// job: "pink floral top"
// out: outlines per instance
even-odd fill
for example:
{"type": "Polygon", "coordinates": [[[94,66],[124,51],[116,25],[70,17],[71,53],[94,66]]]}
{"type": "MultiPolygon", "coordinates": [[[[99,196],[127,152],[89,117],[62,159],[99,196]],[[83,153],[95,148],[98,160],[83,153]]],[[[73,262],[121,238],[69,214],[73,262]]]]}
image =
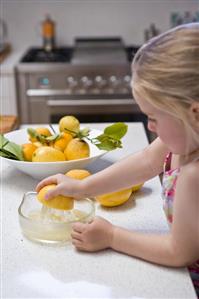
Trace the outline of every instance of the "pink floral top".
{"type": "MultiPolygon", "coordinates": [[[[164,170],[162,184],[162,189],[163,207],[168,220],[169,224],[171,224],[173,220],[173,206],[175,195],[176,185],[178,176],[180,172],[180,168],[172,169],[170,168],[171,164],[171,159],[172,155],[173,154],[169,153],[166,158],[164,165],[164,170]]],[[[198,296],[199,296],[199,259],[197,262],[189,267],[188,268],[195,288],[198,296]]]]}

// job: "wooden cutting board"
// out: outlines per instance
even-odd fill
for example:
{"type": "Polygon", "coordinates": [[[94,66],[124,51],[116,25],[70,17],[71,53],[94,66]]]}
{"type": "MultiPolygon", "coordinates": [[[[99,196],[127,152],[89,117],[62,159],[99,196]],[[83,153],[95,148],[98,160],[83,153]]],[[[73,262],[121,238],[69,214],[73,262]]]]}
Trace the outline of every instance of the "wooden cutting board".
{"type": "Polygon", "coordinates": [[[0,53],[0,63],[2,63],[10,53],[11,51],[11,46],[8,42],[8,44],[6,44],[4,48],[0,53]]]}
{"type": "Polygon", "coordinates": [[[19,124],[17,116],[9,115],[4,115],[6,116],[0,115],[0,133],[3,134],[16,129],[18,128],[19,124]]]}

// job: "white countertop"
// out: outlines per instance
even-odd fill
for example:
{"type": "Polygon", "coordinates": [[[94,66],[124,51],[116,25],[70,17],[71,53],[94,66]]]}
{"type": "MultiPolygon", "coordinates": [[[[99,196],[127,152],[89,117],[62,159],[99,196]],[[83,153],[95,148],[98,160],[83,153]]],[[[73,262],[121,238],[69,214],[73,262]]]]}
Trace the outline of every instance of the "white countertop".
{"type": "MultiPolygon", "coordinates": [[[[186,269],[174,269],[151,264],[135,258],[109,250],[96,253],[77,252],[71,244],[61,247],[56,247],[36,244],[25,239],[21,233],[18,221],[17,210],[24,193],[34,189],[37,181],[16,170],[4,162],[1,167],[2,173],[2,190],[1,194],[2,222],[2,298],[190,298],[196,298],[189,275],[186,269]]],[[[169,229],[163,212],[160,193],[161,189],[158,177],[146,182],[142,189],[135,195],[135,203],[131,199],[124,205],[109,209],[102,208],[96,203],[96,214],[104,217],[116,224],[129,229],[142,231],[157,232],[165,232],[169,229]]],[[[88,168],[94,172],[103,168],[129,154],[139,150],[147,145],[147,140],[141,123],[131,123],[127,134],[123,139],[123,149],[119,149],[109,153],[88,168]]],[[[108,124],[92,124],[92,128],[103,129],[108,124]]]]}

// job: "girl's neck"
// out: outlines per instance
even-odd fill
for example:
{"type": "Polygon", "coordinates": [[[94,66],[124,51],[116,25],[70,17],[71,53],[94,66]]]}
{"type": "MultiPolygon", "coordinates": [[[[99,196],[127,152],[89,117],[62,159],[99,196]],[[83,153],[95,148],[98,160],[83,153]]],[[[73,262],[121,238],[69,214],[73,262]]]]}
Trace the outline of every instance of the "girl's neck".
{"type": "Polygon", "coordinates": [[[179,159],[181,165],[184,165],[196,160],[199,159],[199,148],[198,148],[193,151],[187,154],[183,155],[180,156],[179,159]]]}

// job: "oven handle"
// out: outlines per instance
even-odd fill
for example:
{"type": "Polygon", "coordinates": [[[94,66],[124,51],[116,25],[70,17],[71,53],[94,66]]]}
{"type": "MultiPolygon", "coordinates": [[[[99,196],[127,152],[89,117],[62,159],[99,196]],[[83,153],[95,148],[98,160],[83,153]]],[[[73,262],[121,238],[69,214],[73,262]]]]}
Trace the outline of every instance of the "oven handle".
{"type": "MultiPolygon", "coordinates": [[[[64,106],[68,105],[71,106],[77,105],[82,106],[86,106],[90,105],[92,106],[103,105],[107,106],[114,105],[130,105],[135,104],[135,100],[133,98],[127,99],[104,99],[106,98],[100,99],[95,99],[97,98],[93,99],[88,99],[90,100],[85,99],[81,99],[67,100],[68,99],[60,100],[48,100],[47,103],[48,106],[64,106]]],[[[53,90],[43,89],[45,90],[37,89],[28,89],[26,93],[28,95],[26,96],[35,97],[41,97],[46,96],[44,97],[66,96],[70,95],[68,91],[67,90],[63,90],[57,89],[58,90],[53,90]]]]}
{"type": "Polygon", "coordinates": [[[50,96],[61,96],[70,95],[70,94],[68,90],[58,89],[51,90],[47,89],[28,89],[26,92],[27,96],[33,97],[50,96]]]}
{"type": "Polygon", "coordinates": [[[51,107],[60,106],[72,106],[76,105],[81,106],[97,106],[102,105],[106,106],[117,105],[131,105],[135,103],[134,100],[135,99],[101,99],[87,100],[80,100],[74,99],[76,100],[47,100],[47,106],[51,107]]]}

